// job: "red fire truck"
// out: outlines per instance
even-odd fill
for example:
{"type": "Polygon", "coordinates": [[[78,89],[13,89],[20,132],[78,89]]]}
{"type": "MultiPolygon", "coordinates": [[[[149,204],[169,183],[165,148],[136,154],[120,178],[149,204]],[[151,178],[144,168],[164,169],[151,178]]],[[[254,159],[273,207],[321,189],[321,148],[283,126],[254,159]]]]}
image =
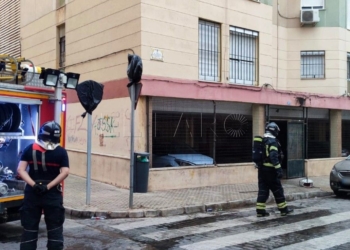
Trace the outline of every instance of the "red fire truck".
{"type": "MultiPolygon", "coordinates": [[[[42,80],[39,79],[39,72],[45,68],[34,67],[32,62],[23,58],[14,58],[8,55],[0,54],[0,223],[19,219],[19,208],[23,202],[25,182],[16,178],[17,167],[21,154],[25,147],[32,143],[36,140],[40,125],[49,120],[54,120],[55,106],[54,89],[43,85],[42,80]]],[[[65,96],[63,92],[62,110],[60,110],[61,116],[62,137],[61,141],[64,147],[65,117],[65,96]]]]}

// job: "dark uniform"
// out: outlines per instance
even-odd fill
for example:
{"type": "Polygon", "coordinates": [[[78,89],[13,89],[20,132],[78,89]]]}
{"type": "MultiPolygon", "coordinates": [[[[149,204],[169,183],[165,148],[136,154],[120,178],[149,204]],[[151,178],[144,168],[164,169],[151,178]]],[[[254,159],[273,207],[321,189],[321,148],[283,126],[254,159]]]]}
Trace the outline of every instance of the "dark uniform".
{"type": "Polygon", "coordinates": [[[27,250],[36,249],[37,245],[39,223],[43,212],[47,230],[47,234],[48,240],[47,245],[48,249],[57,250],[63,249],[63,225],[65,218],[65,210],[63,206],[63,198],[60,184],[47,190],[46,185],[56,178],[60,173],[60,167],[69,167],[69,162],[67,153],[64,148],[57,146],[52,150],[45,150],[40,144],[35,143],[28,146],[24,151],[21,157],[21,161],[27,162],[29,166],[29,177],[36,183],[33,187],[27,184],[24,193],[24,203],[20,210],[21,216],[21,223],[24,229],[22,236],[20,250],[27,250]],[[40,189],[41,187],[44,187],[41,192],[40,189]]]}
{"type": "Polygon", "coordinates": [[[266,133],[263,140],[265,144],[265,153],[266,157],[262,166],[259,167],[258,172],[258,184],[259,188],[256,209],[258,218],[259,217],[269,216],[269,214],[266,210],[266,202],[269,196],[270,189],[275,197],[275,199],[277,206],[280,211],[283,217],[294,210],[289,209],[285,200],[284,191],[280,180],[283,176],[283,172],[280,164],[282,152],[281,151],[281,147],[278,140],[275,138],[280,130],[276,123],[271,122],[267,125],[266,129],[266,133]]]}

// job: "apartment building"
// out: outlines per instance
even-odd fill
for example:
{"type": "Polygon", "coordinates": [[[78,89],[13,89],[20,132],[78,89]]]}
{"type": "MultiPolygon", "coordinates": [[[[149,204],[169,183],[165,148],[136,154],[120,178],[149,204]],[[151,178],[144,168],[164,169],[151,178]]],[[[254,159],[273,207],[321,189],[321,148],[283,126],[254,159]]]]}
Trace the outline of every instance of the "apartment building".
{"type": "MultiPolygon", "coordinates": [[[[124,188],[129,188],[131,106],[127,86],[127,55],[135,53],[143,59],[142,89],[135,113],[135,151],[150,152],[149,190],[160,190],[257,181],[257,174],[251,159],[253,135],[263,135],[266,121],[275,121],[281,128],[280,140],[285,153],[283,164],[286,178],[293,178],[328,174],[334,163],[340,160],[342,149],[350,149],[350,109],[348,81],[350,77],[350,17],[350,1],[344,0],[121,0],[75,0],[55,1],[21,0],[21,55],[32,60],[37,65],[81,74],[80,81],[93,80],[104,84],[104,98],[92,115],[92,178],[124,188]]],[[[83,109],[74,91],[67,90],[66,145],[71,161],[71,172],[83,177],[86,173],[87,120],[82,118],[83,109]]]]}

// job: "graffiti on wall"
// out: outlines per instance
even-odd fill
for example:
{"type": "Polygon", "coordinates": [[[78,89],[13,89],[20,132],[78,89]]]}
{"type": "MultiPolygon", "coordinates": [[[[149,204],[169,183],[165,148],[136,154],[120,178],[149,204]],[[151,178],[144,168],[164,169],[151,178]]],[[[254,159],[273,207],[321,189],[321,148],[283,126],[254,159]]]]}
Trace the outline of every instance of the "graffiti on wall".
{"type": "MultiPolygon", "coordinates": [[[[91,118],[92,125],[91,138],[91,149],[92,153],[107,155],[115,155],[123,157],[128,157],[130,153],[130,113],[130,102],[129,98],[119,99],[103,100],[93,114],[91,118]]],[[[80,103],[70,104],[66,114],[66,144],[65,146],[68,150],[87,151],[87,117],[81,117],[82,109],[80,103]]],[[[143,134],[142,129],[136,129],[135,134],[135,147],[143,145],[145,139],[143,134]]],[[[139,126],[142,126],[142,117],[139,121],[136,117],[135,123],[139,126]]]]}
{"type": "MultiPolygon", "coordinates": [[[[120,125],[120,112],[116,112],[106,115],[93,115],[92,120],[92,134],[99,137],[99,146],[105,146],[104,140],[110,138],[115,138],[120,137],[120,133],[119,129],[120,125]]],[[[74,116],[70,115],[67,118],[67,143],[86,145],[87,139],[87,119],[85,119],[79,115],[74,116]]]]}

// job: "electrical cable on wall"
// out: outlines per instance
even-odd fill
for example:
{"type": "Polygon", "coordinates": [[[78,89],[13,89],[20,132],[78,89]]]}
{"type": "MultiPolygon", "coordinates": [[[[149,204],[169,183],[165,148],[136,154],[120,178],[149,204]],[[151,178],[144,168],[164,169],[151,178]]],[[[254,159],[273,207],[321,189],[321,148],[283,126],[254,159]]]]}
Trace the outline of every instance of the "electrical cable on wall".
{"type": "Polygon", "coordinates": [[[58,68],[61,69],[59,70],[74,66],[85,63],[92,61],[101,59],[118,53],[120,52],[127,51],[132,51],[133,54],[135,54],[134,50],[130,48],[121,50],[105,55],[91,59],[84,61],[73,64],[66,66],[58,68]]]}

